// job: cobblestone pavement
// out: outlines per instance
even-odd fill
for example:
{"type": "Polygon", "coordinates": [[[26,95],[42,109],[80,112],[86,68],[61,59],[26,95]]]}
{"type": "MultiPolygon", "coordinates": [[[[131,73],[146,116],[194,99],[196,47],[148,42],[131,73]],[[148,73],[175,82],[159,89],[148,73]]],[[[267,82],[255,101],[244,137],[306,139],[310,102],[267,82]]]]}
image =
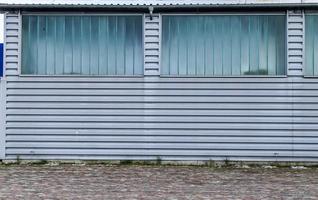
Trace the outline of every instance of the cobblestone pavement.
{"type": "Polygon", "coordinates": [[[244,199],[248,200],[253,199],[318,199],[318,169],[290,169],[286,168],[274,169],[251,168],[249,169],[215,169],[206,167],[190,166],[145,166],[123,165],[108,166],[102,165],[68,165],[50,166],[43,165],[39,166],[27,166],[23,165],[13,166],[4,166],[0,167],[0,199],[30,199],[34,200],[39,199],[152,199],[150,200],[163,199],[244,199]]]}

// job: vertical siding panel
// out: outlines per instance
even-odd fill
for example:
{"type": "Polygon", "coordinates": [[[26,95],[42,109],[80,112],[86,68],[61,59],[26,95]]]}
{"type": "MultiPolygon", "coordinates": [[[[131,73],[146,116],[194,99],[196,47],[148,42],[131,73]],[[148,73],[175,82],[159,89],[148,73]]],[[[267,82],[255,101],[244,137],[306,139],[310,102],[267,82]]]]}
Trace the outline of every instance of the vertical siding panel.
{"type": "Polygon", "coordinates": [[[217,17],[215,19],[215,24],[213,25],[214,31],[215,34],[216,32],[215,38],[220,38],[214,41],[214,49],[217,49],[217,51],[214,51],[214,64],[213,62],[214,68],[214,75],[218,76],[223,74],[223,48],[222,44],[226,38],[224,36],[224,27],[222,19],[223,18],[217,17]]]}
{"type": "Polygon", "coordinates": [[[212,18],[206,22],[206,28],[205,30],[206,32],[204,37],[206,38],[205,45],[206,60],[205,65],[206,63],[205,72],[207,74],[215,74],[215,71],[217,67],[215,65],[215,59],[217,58],[213,57],[216,55],[215,52],[219,51],[214,48],[215,44],[217,40],[216,39],[217,32],[215,26],[216,19],[214,18],[212,18]]]}
{"type": "MultiPolygon", "coordinates": [[[[160,64],[160,73],[163,74],[169,74],[170,64],[170,60],[169,56],[171,55],[170,52],[170,45],[169,47],[170,41],[170,31],[163,31],[164,29],[169,30],[169,18],[167,18],[161,17],[161,25],[160,32],[161,40],[160,43],[161,49],[167,49],[164,51],[160,51],[160,59],[161,57],[160,64]],[[161,38],[167,38],[164,40],[161,38]],[[166,22],[164,21],[165,19],[166,21],[166,22]]],[[[182,25],[186,28],[182,29],[186,32],[187,32],[187,28],[186,24],[182,25]]],[[[187,52],[185,52],[185,58],[187,58],[187,52]]],[[[187,73],[187,69],[185,69],[185,76],[187,73]]],[[[188,39],[186,43],[188,47],[188,39]]],[[[145,46],[145,51],[147,48],[147,46],[145,46]]],[[[145,41],[147,39],[146,37],[145,41]]],[[[188,62],[186,61],[185,61],[186,63],[188,62]]]]}
{"type": "Polygon", "coordinates": [[[73,19],[73,31],[72,41],[74,46],[73,51],[73,59],[72,64],[73,62],[73,66],[72,70],[74,74],[81,74],[82,65],[81,60],[82,62],[82,57],[81,53],[82,49],[82,42],[81,23],[81,17],[79,16],[75,16],[73,19]]]}
{"type": "MultiPolygon", "coordinates": [[[[304,75],[310,75],[314,74],[314,52],[314,48],[312,48],[314,43],[314,38],[316,37],[305,37],[305,44],[311,44],[309,45],[305,45],[305,49],[304,49],[306,54],[305,57],[305,61],[306,67],[304,64],[304,75]]],[[[317,20],[314,19],[316,18],[306,17],[306,22],[305,26],[306,30],[306,34],[315,32],[315,27],[313,26],[307,26],[310,24],[317,24],[317,20]]],[[[296,53],[300,53],[297,50],[293,52],[296,53]]]]}
{"type": "Polygon", "coordinates": [[[32,35],[32,25],[31,20],[27,20],[26,18],[23,18],[23,22],[21,23],[25,24],[24,29],[22,30],[30,34],[25,34],[23,38],[22,39],[22,45],[28,47],[28,51],[22,53],[23,58],[24,62],[22,65],[24,64],[28,66],[31,66],[27,69],[24,68],[22,69],[23,73],[28,74],[34,73],[34,70],[31,70],[34,68],[34,64],[32,63],[33,57],[32,59],[29,52],[32,51],[32,44],[30,41],[30,39],[32,35]]]}
{"type": "Polygon", "coordinates": [[[306,20],[305,25],[306,29],[305,34],[306,32],[305,39],[305,49],[306,57],[305,55],[304,75],[309,76],[317,76],[318,74],[318,69],[317,71],[318,65],[317,57],[318,53],[317,49],[318,47],[318,39],[317,35],[318,29],[318,18],[316,14],[314,14],[306,13],[305,20],[306,20]]]}
{"type": "Polygon", "coordinates": [[[56,65],[55,62],[55,48],[56,40],[57,40],[55,36],[56,28],[55,30],[56,25],[56,21],[54,17],[47,17],[47,29],[46,36],[48,41],[54,41],[52,42],[48,42],[47,45],[47,74],[50,75],[54,75],[54,70],[56,65]]]}
{"type": "MultiPolygon", "coordinates": [[[[199,17],[199,21],[203,23],[198,23],[198,32],[194,35],[198,38],[196,46],[196,56],[197,54],[196,63],[196,75],[201,75],[201,76],[205,74],[205,60],[204,56],[205,56],[204,50],[205,42],[205,38],[203,37],[205,29],[205,25],[204,27],[205,22],[203,21],[205,21],[203,17],[199,17]]],[[[179,32],[179,34],[181,38],[181,34],[179,32]]]]}
{"type": "MultiPolygon", "coordinates": [[[[280,75],[286,75],[287,73],[287,68],[286,70],[287,62],[287,58],[286,54],[287,54],[286,44],[287,42],[286,33],[286,29],[285,27],[285,31],[281,32],[277,30],[276,31],[276,35],[278,35],[277,40],[277,44],[278,58],[284,58],[282,59],[278,59],[277,64],[277,69],[276,67],[277,73],[275,74],[280,75]],[[285,42],[280,42],[278,41],[283,41],[285,42]]],[[[279,20],[283,20],[285,19],[281,19],[279,20]]],[[[277,23],[278,19],[276,22],[277,23]]]]}
{"type": "Polygon", "coordinates": [[[74,72],[72,71],[73,65],[73,39],[72,41],[73,33],[73,16],[66,16],[65,19],[65,41],[64,45],[65,49],[64,54],[64,70],[63,68],[64,74],[71,74],[74,72]]]}
{"type": "MultiPolygon", "coordinates": [[[[193,57],[196,58],[197,56],[197,45],[199,45],[195,42],[197,37],[198,37],[198,25],[199,25],[196,20],[198,19],[194,19],[190,18],[189,21],[191,23],[188,23],[188,30],[187,28],[189,35],[189,43],[187,51],[188,51],[188,56],[187,54],[188,62],[188,74],[186,75],[196,75],[197,73],[197,59],[193,59],[193,57]]],[[[174,65],[170,64],[170,69],[174,67],[172,66],[174,65]]],[[[171,59],[173,59],[172,57],[171,59]]]]}
{"type": "MultiPolygon", "coordinates": [[[[30,46],[29,51],[31,51],[27,53],[28,55],[32,51],[37,52],[28,58],[31,59],[30,66],[30,71],[27,72],[32,73],[38,73],[39,69],[38,68],[38,57],[37,59],[38,51],[38,46],[37,48],[38,43],[36,42],[35,42],[30,46]]],[[[38,37],[38,28],[37,17],[33,16],[31,17],[30,15],[31,20],[30,21],[30,27],[31,31],[29,35],[29,43],[33,43],[30,41],[34,41],[34,37],[38,37]]],[[[24,63],[22,63],[21,70],[22,71],[27,69],[27,67],[24,67],[24,63]]]]}
{"type": "MultiPolygon", "coordinates": [[[[268,74],[270,75],[274,75],[276,74],[277,60],[276,54],[277,50],[277,42],[275,38],[271,37],[269,37],[268,41],[269,45],[268,50],[268,74]]],[[[269,25],[270,23],[270,27],[275,27],[275,22],[274,20],[270,20],[269,25]]],[[[268,31],[273,33],[269,35],[275,34],[275,32],[276,32],[274,28],[270,28],[268,31]]]]}
{"type": "Polygon", "coordinates": [[[241,64],[240,62],[241,69],[240,67],[241,73],[241,75],[244,75],[244,73],[249,71],[250,69],[250,61],[249,47],[250,45],[249,46],[250,39],[249,41],[250,36],[249,25],[249,18],[246,16],[244,16],[242,20],[242,28],[241,26],[242,35],[245,35],[249,37],[244,37],[240,40],[242,40],[240,50],[241,48],[241,55],[240,53],[241,59],[241,64]]]}
{"type": "Polygon", "coordinates": [[[268,62],[267,64],[268,58],[268,24],[269,18],[267,15],[266,19],[262,25],[261,24],[260,31],[260,38],[259,38],[261,42],[260,43],[261,47],[259,53],[259,59],[260,57],[259,65],[259,69],[261,70],[268,71],[268,62]]]}
{"type": "Polygon", "coordinates": [[[108,53],[107,48],[108,48],[106,44],[108,43],[107,38],[107,30],[108,32],[107,25],[107,18],[101,17],[99,23],[99,34],[98,38],[100,38],[99,45],[98,44],[99,54],[99,74],[107,74],[107,55],[108,53]]]}
{"type": "Polygon", "coordinates": [[[63,74],[64,70],[64,60],[65,42],[65,17],[63,16],[58,16],[56,20],[56,38],[59,38],[56,40],[55,59],[56,61],[55,66],[54,73],[59,74],[63,74]]]}
{"type": "Polygon", "coordinates": [[[228,27],[231,27],[231,20],[229,16],[225,16],[224,19],[225,24],[222,25],[223,32],[222,33],[223,37],[222,48],[222,75],[224,76],[228,76],[232,75],[231,59],[228,59],[232,57],[232,52],[231,43],[232,45],[231,29],[228,27]]]}
{"type": "Polygon", "coordinates": [[[232,37],[231,46],[232,49],[235,49],[234,53],[232,53],[231,62],[231,74],[235,76],[239,76],[241,73],[241,41],[240,32],[242,31],[241,28],[241,24],[237,16],[232,22],[231,30],[233,35],[232,37]],[[235,32],[235,31],[237,31],[236,35],[235,32]]]}
{"type": "MultiPolygon", "coordinates": [[[[249,43],[249,71],[254,72],[258,70],[258,48],[258,26],[259,25],[258,18],[260,17],[256,16],[254,17],[249,17],[250,21],[249,27],[250,31],[249,36],[250,36],[249,43]]],[[[272,67],[275,68],[275,65],[272,67]]]]}
{"type": "Polygon", "coordinates": [[[170,21],[169,24],[169,32],[170,36],[173,35],[176,37],[170,37],[170,46],[169,67],[169,74],[174,75],[178,75],[178,59],[176,59],[178,56],[179,52],[178,47],[179,39],[178,35],[179,31],[179,21],[177,17],[176,20],[170,21]]]}
{"type": "Polygon", "coordinates": [[[116,70],[117,62],[116,64],[117,56],[117,47],[116,49],[117,43],[117,33],[118,25],[117,20],[118,20],[116,16],[108,16],[108,27],[109,33],[108,31],[109,39],[109,48],[110,46],[108,53],[108,74],[111,75],[116,75],[116,70]]]}
{"type": "MultiPolygon", "coordinates": [[[[178,57],[177,55],[178,61],[178,71],[181,76],[187,75],[187,49],[189,33],[187,31],[187,24],[181,23],[179,23],[179,32],[185,33],[184,35],[179,37],[178,48],[178,57]]],[[[161,52],[164,53],[170,53],[168,52],[161,52]]],[[[166,72],[165,74],[167,74],[166,72]]]]}
{"type": "MultiPolygon", "coordinates": [[[[99,33],[99,23],[100,17],[96,16],[92,17],[91,18],[91,34],[90,43],[91,41],[90,48],[91,55],[90,60],[90,74],[93,75],[99,75],[99,49],[98,47],[100,42],[98,37],[99,33]]],[[[115,67],[118,68],[118,66],[115,67]]]]}
{"type": "MultiPolygon", "coordinates": [[[[117,45],[118,49],[117,58],[116,64],[117,63],[116,69],[117,67],[117,74],[125,74],[125,60],[122,58],[125,58],[125,48],[126,40],[125,35],[126,30],[125,23],[125,18],[119,17],[118,20],[118,33],[117,33],[119,38],[125,38],[123,39],[119,39],[117,45]]],[[[141,54],[140,56],[142,56],[141,54]]]]}
{"type": "MultiPolygon", "coordinates": [[[[45,16],[38,16],[38,42],[38,55],[37,53],[38,61],[38,73],[42,75],[47,73],[47,44],[46,40],[47,40],[46,34],[47,30],[47,17],[45,16]]],[[[64,63],[66,64],[67,67],[68,65],[68,63],[64,63]]],[[[67,58],[66,60],[68,60],[67,58]]]]}
{"type": "MultiPolygon", "coordinates": [[[[139,39],[134,39],[134,74],[143,75],[144,73],[144,65],[143,67],[144,61],[144,49],[142,48],[144,44],[144,37],[143,24],[144,20],[139,21],[136,17],[134,21],[135,30],[135,34],[141,37],[136,37],[139,39]]],[[[139,16],[138,17],[139,19],[139,16]]]]}
{"type": "Polygon", "coordinates": [[[81,70],[82,74],[90,74],[90,68],[91,50],[90,52],[91,46],[91,26],[90,21],[91,21],[89,17],[82,17],[81,22],[81,31],[82,35],[81,39],[83,47],[81,52],[82,60],[82,68],[81,70]]]}
{"type": "MultiPolygon", "coordinates": [[[[134,74],[135,69],[137,73],[138,69],[138,68],[142,68],[143,66],[139,67],[137,63],[136,67],[134,61],[135,57],[134,46],[135,41],[131,39],[134,34],[135,36],[137,26],[136,28],[135,20],[133,19],[129,19],[128,17],[124,30],[125,30],[123,34],[125,35],[126,40],[124,44],[125,48],[124,49],[125,63],[123,64],[124,70],[126,75],[130,75],[134,74]]],[[[142,69],[140,74],[142,74],[143,70],[142,69]]]]}

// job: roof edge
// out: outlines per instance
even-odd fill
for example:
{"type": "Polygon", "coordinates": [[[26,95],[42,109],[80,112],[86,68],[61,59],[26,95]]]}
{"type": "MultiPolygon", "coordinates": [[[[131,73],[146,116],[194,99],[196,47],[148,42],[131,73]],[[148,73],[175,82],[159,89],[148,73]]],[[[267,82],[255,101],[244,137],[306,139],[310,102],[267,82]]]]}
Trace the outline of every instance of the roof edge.
{"type": "Polygon", "coordinates": [[[247,3],[243,4],[238,4],[164,4],[166,5],[158,4],[130,4],[126,5],[120,4],[110,4],[106,5],[102,4],[0,4],[0,11],[5,11],[27,9],[95,9],[93,8],[100,9],[118,8],[127,9],[146,9],[150,6],[159,9],[174,9],[191,8],[195,9],[206,8],[204,9],[213,8],[290,8],[294,9],[309,8],[315,9],[318,8],[318,3],[256,3],[247,3]]]}

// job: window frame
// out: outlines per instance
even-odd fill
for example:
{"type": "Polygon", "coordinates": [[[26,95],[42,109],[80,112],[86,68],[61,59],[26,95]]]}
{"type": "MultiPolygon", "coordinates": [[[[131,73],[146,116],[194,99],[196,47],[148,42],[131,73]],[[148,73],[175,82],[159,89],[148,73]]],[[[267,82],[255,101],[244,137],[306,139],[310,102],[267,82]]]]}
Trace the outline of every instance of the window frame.
{"type": "Polygon", "coordinates": [[[287,43],[287,39],[288,35],[287,28],[287,11],[269,12],[249,12],[243,11],[241,12],[238,11],[234,12],[218,12],[194,13],[190,12],[170,13],[161,13],[160,16],[160,51],[159,60],[160,68],[159,72],[161,78],[287,78],[288,76],[288,61],[287,50],[288,52],[287,43]],[[218,75],[165,75],[161,74],[162,52],[162,43],[163,45],[162,38],[162,33],[163,29],[162,18],[164,16],[221,16],[223,15],[227,16],[232,15],[238,15],[236,16],[243,15],[271,15],[276,16],[274,15],[284,16],[285,20],[285,53],[284,57],[285,61],[285,74],[283,75],[228,75],[224,76],[218,75]]]}
{"type": "Polygon", "coordinates": [[[18,62],[19,60],[18,67],[18,76],[21,77],[54,77],[52,78],[60,77],[64,78],[66,77],[77,78],[75,77],[82,78],[142,78],[145,76],[144,74],[145,58],[144,54],[145,50],[144,38],[145,32],[144,28],[145,14],[143,13],[122,13],[94,12],[34,12],[24,11],[26,12],[21,12],[19,22],[19,50],[18,55],[19,57],[18,62]],[[58,75],[58,74],[51,75],[29,74],[22,74],[22,38],[22,21],[24,16],[140,16],[141,18],[142,28],[141,35],[141,39],[142,45],[141,43],[142,52],[141,56],[142,64],[142,69],[143,73],[139,75],[92,75],[70,74],[62,74],[58,75]]]}

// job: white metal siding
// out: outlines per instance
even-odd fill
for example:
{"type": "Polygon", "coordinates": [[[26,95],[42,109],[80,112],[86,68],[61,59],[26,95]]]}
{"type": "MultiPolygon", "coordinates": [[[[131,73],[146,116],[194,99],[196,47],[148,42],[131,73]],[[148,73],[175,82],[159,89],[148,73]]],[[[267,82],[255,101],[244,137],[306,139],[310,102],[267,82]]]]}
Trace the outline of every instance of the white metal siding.
{"type": "MultiPolygon", "coordinates": [[[[286,160],[318,161],[318,80],[291,77],[271,78],[159,78],[159,64],[159,60],[149,65],[145,63],[145,77],[141,78],[28,77],[18,77],[19,45],[19,14],[9,12],[6,16],[6,64],[7,68],[6,109],[6,159],[83,159],[153,159],[188,160],[222,160],[226,159],[243,160],[286,160]]],[[[148,55],[159,56],[159,17],[155,16],[154,21],[145,20],[145,62],[148,55]],[[153,32],[151,26],[158,35],[147,42],[148,34],[153,32]],[[148,51],[147,47],[155,40],[154,51],[148,51]]]]}
{"type": "Polygon", "coordinates": [[[304,37],[304,15],[303,11],[299,10],[295,10],[297,11],[292,10],[287,12],[287,50],[288,48],[287,55],[288,69],[287,71],[289,76],[302,76],[303,74],[303,65],[304,37]]]}
{"type": "Polygon", "coordinates": [[[145,49],[144,56],[144,65],[145,63],[144,70],[144,75],[149,76],[159,76],[160,72],[159,71],[159,62],[160,58],[159,54],[160,42],[159,32],[160,26],[160,17],[157,13],[155,16],[154,14],[151,20],[149,15],[146,15],[144,19],[144,51],[145,49]]]}
{"type": "Polygon", "coordinates": [[[5,119],[4,121],[5,117],[6,98],[5,95],[5,80],[4,80],[0,78],[0,159],[4,159],[5,157],[5,119]]]}

